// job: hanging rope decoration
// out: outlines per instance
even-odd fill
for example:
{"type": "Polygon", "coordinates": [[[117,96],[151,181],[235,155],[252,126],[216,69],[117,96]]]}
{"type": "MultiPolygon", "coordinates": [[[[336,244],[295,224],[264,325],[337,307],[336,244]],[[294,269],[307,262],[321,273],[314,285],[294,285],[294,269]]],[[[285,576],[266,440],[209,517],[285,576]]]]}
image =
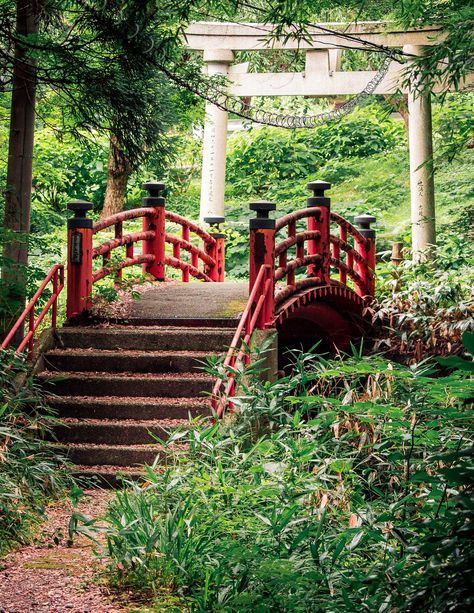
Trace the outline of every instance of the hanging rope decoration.
{"type": "Polygon", "coordinates": [[[195,74],[190,74],[185,78],[161,66],[164,73],[179,85],[191,91],[200,97],[213,104],[222,110],[229,112],[256,123],[291,129],[300,128],[313,128],[331,122],[337,121],[350,113],[366,98],[374,92],[387,73],[391,62],[394,58],[392,53],[388,53],[380,69],[361,92],[339,107],[333,110],[314,115],[286,115],[248,105],[240,98],[228,95],[216,86],[197,79],[195,74]]]}
{"type": "MultiPolygon", "coordinates": [[[[152,62],[160,71],[179,86],[184,88],[221,109],[256,123],[292,129],[297,128],[313,128],[331,122],[337,121],[350,113],[367,97],[372,94],[386,75],[392,60],[398,61],[396,51],[378,45],[370,44],[370,51],[374,47],[387,55],[380,69],[361,92],[336,109],[315,115],[285,115],[248,105],[239,97],[230,96],[208,80],[207,84],[198,73],[189,71],[186,75],[179,76],[182,65],[174,71],[156,60],[152,62]]],[[[148,35],[145,42],[139,35],[141,29],[137,26],[135,33],[127,40],[127,44],[132,44],[136,46],[139,42],[146,43],[142,48],[142,54],[149,57],[156,46],[154,38],[148,35]]],[[[102,7],[103,11],[95,12],[102,20],[106,20],[109,30],[121,34],[121,30],[115,22],[117,15],[111,16],[110,11],[105,11],[107,0],[105,0],[102,7]]],[[[348,34],[342,35],[337,32],[318,26],[323,31],[349,38],[348,34]]],[[[91,10],[89,3],[83,0],[78,0],[79,4],[91,10]]],[[[119,12],[118,17],[119,24],[123,16],[119,12]]],[[[354,39],[360,44],[360,39],[354,39]]]]}

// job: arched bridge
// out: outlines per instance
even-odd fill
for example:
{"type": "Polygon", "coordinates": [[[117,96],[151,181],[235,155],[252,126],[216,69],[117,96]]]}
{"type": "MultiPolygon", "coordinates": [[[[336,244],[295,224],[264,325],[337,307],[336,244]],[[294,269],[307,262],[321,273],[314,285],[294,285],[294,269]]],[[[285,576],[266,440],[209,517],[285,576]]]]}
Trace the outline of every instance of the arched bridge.
{"type": "MultiPolygon", "coordinates": [[[[375,232],[369,227],[376,219],[369,215],[361,215],[354,220],[358,228],[332,210],[326,192],[331,186],[325,181],[314,181],[307,186],[312,193],[305,207],[274,220],[270,215],[277,207],[269,201],[254,202],[249,205],[255,216],[249,223],[249,293],[236,284],[222,293],[209,289],[204,298],[198,284],[188,284],[179,302],[194,305],[183,320],[206,324],[206,309],[202,305],[238,297],[241,316],[224,365],[231,370],[237,359],[248,360],[245,349],[254,330],[277,330],[280,347],[309,346],[320,340],[323,349],[329,351],[335,347],[347,349],[350,341],[360,336],[364,324],[363,311],[366,301],[374,294],[375,232]],[[248,298],[245,308],[241,298],[248,298]]],[[[164,184],[151,182],[143,185],[149,194],[143,200],[143,207],[123,212],[94,223],[87,215],[93,204],[75,200],[68,205],[75,215],[68,223],[67,318],[70,325],[84,320],[90,309],[93,284],[107,276],[120,280],[124,268],[137,265],[158,281],[165,281],[167,267],[180,271],[182,284],[194,279],[207,283],[224,283],[225,255],[225,234],[219,231],[220,217],[206,220],[210,227],[207,231],[194,222],[168,210],[163,196],[164,184]],[[142,219],[142,231],[124,233],[124,223],[142,219]]],[[[56,299],[64,285],[63,266],[55,265],[18,323],[29,317],[29,330],[19,350],[28,346],[31,355],[35,330],[51,306],[54,326],[56,326],[56,299]],[[35,302],[50,281],[53,285],[52,295],[39,315],[35,316],[35,302]]],[[[218,381],[214,389],[215,397],[222,391],[222,382],[218,381]]],[[[232,374],[224,398],[233,391],[232,374]]],[[[17,326],[2,344],[7,347],[17,326]]],[[[158,307],[160,300],[153,297],[152,309],[158,307]]]]}
{"type": "MultiPolygon", "coordinates": [[[[312,193],[305,207],[273,220],[275,204],[265,201],[250,203],[252,217],[249,224],[249,281],[244,283],[225,281],[225,233],[219,230],[220,219],[207,219],[207,229],[167,209],[160,182],[144,184],[149,195],[143,199],[143,206],[94,223],[87,215],[92,204],[76,200],[68,205],[75,215],[68,223],[67,280],[62,263],[54,266],[1,346],[7,349],[16,333],[26,324],[26,334],[16,350],[36,359],[34,371],[45,390],[54,392],[49,401],[64,422],[56,428],[57,438],[80,470],[102,475],[107,482],[114,482],[116,467],[153,462],[161,448],[151,436],[167,437],[170,424],[187,424],[188,415],[204,415],[212,410],[219,416],[232,405],[236,390],[235,372],[249,361],[253,335],[257,344],[269,333],[281,348],[312,345],[320,340],[323,350],[331,351],[335,346],[344,349],[363,332],[365,303],[374,294],[375,235],[370,226],[374,218],[364,214],[355,219],[358,228],[330,209],[329,184],[318,180],[307,185],[312,193]],[[110,321],[103,327],[90,317],[92,286],[106,276],[119,281],[124,268],[137,265],[158,282],[134,304],[126,321],[110,321]],[[203,359],[221,353],[225,357],[221,375],[216,381],[198,368],[203,359]],[[63,327],[57,327],[58,296],[66,286],[67,319],[63,327]],[[36,330],[45,328],[45,318],[51,313],[51,325],[33,353],[36,330]],[[202,396],[211,393],[211,406],[202,396]],[[173,269],[174,279],[167,283],[173,269]]],[[[278,371],[275,349],[270,355],[271,373],[278,371]]]]}

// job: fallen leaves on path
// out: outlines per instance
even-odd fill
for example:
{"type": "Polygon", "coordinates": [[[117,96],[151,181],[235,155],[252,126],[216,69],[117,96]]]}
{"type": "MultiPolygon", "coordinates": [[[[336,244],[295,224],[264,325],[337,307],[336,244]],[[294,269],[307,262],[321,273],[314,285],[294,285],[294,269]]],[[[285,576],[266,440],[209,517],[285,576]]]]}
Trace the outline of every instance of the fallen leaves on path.
{"type": "MultiPolygon", "coordinates": [[[[98,579],[102,567],[101,563],[93,553],[91,540],[77,536],[71,548],[67,546],[69,517],[74,510],[70,501],[62,501],[55,504],[48,509],[46,522],[38,528],[38,532],[34,543],[11,553],[1,562],[0,579],[0,613],[123,613],[127,610],[114,600],[105,583],[98,579]]],[[[85,515],[95,517],[103,513],[113,493],[108,491],[92,490],[86,492],[86,497],[81,500],[77,510],[85,515]]]]}

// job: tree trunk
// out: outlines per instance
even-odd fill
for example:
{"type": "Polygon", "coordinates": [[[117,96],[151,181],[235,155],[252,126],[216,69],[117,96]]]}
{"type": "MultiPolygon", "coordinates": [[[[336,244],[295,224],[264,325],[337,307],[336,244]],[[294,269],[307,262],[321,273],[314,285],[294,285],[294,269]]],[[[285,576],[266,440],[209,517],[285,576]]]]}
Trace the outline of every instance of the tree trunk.
{"type": "MultiPolygon", "coordinates": [[[[30,212],[32,181],[32,170],[35,118],[36,70],[34,62],[29,57],[26,49],[18,41],[15,45],[15,56],[13,70],[13,86],[11,106],[8,163],[4,222],[5,234],[3,254],[2,281],[7,297],[7,304],[11,306],[11,321],[3,321],[6,332],[24,308],[26,297],[26,270],[28,262],[28,238],[30,227],[30,212]]],[[[16,0],[16,33],[22,37],[38,32],[40,6],[36,0],[16,0]]],[[[21,329],[14,340],[14,345],[23,337],[23,331],[21,329]]]]}
{"type": "Polygon", "coordinates": [[[116,136],[112,135],[110,141],[110,147],[108,163],[108,177],[103,209],[101,215],[101,219],[122,211],[124,207],[128,180],[132,171],[129,160],[122,148],[119,140],[116,136]]]}

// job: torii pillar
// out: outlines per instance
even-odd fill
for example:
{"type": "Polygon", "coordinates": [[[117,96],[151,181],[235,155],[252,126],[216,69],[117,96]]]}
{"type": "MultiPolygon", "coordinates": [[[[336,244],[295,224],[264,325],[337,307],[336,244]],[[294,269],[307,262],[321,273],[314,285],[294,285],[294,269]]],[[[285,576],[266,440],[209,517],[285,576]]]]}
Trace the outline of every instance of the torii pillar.
{"type": "MultiPolygon", "coordinates": [[[[205,218],[224,218],[224,203],[225,181],[227,137],[228,113],[207,101],[205,112],[205,123],[204,130],[200,212],[201,222],[205,218]]],[[[235,54],[230,50],[205,50],[203,58],[207,65],[208,76],[217,75],[227,76],[235,54]]]]}
{"type": "MultiPolygon", "coordinates": [[[[409,143],[412,237],[412,249],[414,260],[429,256],[436,241],[435,204],[433,163],[431,100],[430,93],[419,94],[416,90],[416,75],[408,93],[409,131],[408,139],[409,143]]],[[[419,46],[406,45],[404,51],[413,55],[423,55],[423,48],[419,46]]]]}

